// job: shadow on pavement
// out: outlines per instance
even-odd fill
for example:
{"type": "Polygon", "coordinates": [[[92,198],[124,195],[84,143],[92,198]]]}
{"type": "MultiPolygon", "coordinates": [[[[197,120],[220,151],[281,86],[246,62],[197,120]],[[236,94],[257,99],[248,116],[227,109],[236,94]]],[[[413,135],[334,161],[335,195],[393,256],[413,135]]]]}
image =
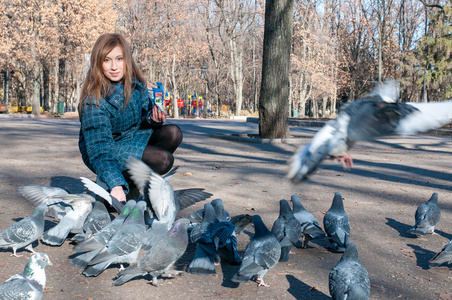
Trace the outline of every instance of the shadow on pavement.
{"type": "Polygon", "coordinates": [[[292,275],[286,275],[286,277],[290,285],[289,289],[287,290],[295,299],[300,300],[304,300],[313,299],[320,300],[331,299],[331,298],[314,287],[312,287],[304,283],[292,275]]]}

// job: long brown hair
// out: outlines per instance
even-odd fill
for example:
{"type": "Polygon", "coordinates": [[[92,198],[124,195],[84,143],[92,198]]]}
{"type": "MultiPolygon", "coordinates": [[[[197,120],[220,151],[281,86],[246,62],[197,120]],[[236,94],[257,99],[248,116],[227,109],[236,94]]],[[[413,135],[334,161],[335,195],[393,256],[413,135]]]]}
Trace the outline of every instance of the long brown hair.
{"type": "Polygon", "coordinates": [[[106,56],[118,45],[122,48],[124,63],[124,75],[122,82],[124,85],[124,89],[125,103],[123,109],[126,107],[130,98],[134,84],[132,81],[133,78],[140,82],[146,87],[146,82],[140,70],[133,59],[130,47],[125,39],[122,35],[115,33],[107,33],[100,36],[95,43],[91,52],[90,67],[88,71],[82,87],[81,95],[78,109],[80,114],[82,108],[86,107],[88,98],[92,97],[96,99],[96,105],[99,105],[100,99],[107,96],[112,92],[112,84],[110,80],[103,75],[103,63],[106,56]]]}

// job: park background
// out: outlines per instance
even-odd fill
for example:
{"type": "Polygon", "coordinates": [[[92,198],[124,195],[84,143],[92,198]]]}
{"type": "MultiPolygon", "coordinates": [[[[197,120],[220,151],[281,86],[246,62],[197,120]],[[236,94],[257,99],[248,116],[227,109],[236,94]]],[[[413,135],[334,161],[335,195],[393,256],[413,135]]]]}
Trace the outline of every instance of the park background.
{"type": "MultiPolygon", "coordinates": [[[[132,46],[134,56],[149,82],[162,82],[165,93],[176,103],[177,98],[190,102],[189,95],[201,97],[213,116],[257,114],[261,79],[263,49],[265,0],[199,0],[158,1],[154,0],[120,1],[92,0],[77,1],[61,0],[30,1],[18,0],[0,0],[0,68],[2,76],[0,87],[0,103],[9,104],[11,112],[29,113],[75,111],[77,105],[92,46],[99,35],[106,32],[118,32],[124,34],[132,46]]],[[[421,0],[327,0],[323,1],[303,0],[267,1],[293,8],[293,32],[290,52],[289,97],[289,114],[293,116],[334,117],[341,102],[355,100],[389,77],[400,81],[400,101],[440,101],[450,98],[452,91],[450,71],[451,50],[450,1],[437,1],[430,5],[421,0]]]]}

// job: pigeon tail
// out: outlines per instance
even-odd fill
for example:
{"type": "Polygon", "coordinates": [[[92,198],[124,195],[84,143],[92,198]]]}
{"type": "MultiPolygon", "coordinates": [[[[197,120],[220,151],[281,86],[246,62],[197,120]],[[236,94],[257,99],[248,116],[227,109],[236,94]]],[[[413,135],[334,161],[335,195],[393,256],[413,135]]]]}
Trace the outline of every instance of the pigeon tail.
{"type": "Polygon", "coordinates": [[[99,250],[95,250],[90,252],[84,253],[72,259],[71,260],[71,264],[82,269],[85,269],[89,264],[93,258],[97,255],[100,250],[99,248],[99,250]]]}
{"type": "Polygon", "coordinates": [[[101,274],[113,261],[114,260],[106,260],[108,261],[104,261],[95,265],[91,265],[86,268],[82,273],[84,275],[88,277],[97,276],[101,274]]]}
{"type": "Polygon", "coordinates": [[[59,226],[57,225],[45,233],[44,233],[42,237],[42,241],[47,244],[58,246],[62,245],[67,237],[71,230],[71,229],[72,228],[59,226]]]}
{"type": "Polygon", "coordinates": [[[284,262],[289,260],[289,256],[291,247],[282,247],[281,250],[281,255],[279,260],[280,262],[284,262]]]}
{"type": "Polygon", "coordinates": [[[418,236],[421,236],[426,235],[427,228],[426,227],[418,228],[414,227],[416,228],[413,228],[407,231],[407,233],[418,236]]]}
{"type": "Polygon", "coordinates": [[[215,262],[215,254],[213,257],[211,254],[204,250],[202,244],[198,244],[196,249],[195,256],[190,264],[186,270],[189,273],[201,275],[216,274],[214,260],[215,262]]]}
{"type": "Polygon", "coordinates": [[[136,277],[141,276],[147,275],[146,274],[146,272],[142,272],[144,273],[136,273],[126,274],[121,276],[117,279],[114,281],[113,285],[118,286],[122,285],[136,277]]]}

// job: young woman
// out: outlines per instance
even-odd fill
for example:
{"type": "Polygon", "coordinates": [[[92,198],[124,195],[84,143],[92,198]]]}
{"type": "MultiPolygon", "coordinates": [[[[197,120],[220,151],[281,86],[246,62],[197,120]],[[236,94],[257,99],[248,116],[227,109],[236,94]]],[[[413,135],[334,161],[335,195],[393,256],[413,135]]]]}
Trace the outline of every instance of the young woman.
{"type": "Polygon", "coordinates": [[[173,153],[182,141],[182,133],[179,127],[175,125],[162,125],[166,121],[165,115],[157,106],[146,87],[146,82],[132,57],[130,47],[122,35],[113,33],[108,33],[100,36],[94,45],[91,55],[90,67],[83,85],[79,107],[79,111],[81,126],[79,140],[79,147],[83,160],[87,167],[97,175],[97,180],[106,184],[112,196],[116,197],[119,201],[126,201],[126,195],[129,190],[129,182],[126,167],[126,162],[130,155],[141,159],[157,173],[164,174],[170,170],[174,161],[173,153]]]}

